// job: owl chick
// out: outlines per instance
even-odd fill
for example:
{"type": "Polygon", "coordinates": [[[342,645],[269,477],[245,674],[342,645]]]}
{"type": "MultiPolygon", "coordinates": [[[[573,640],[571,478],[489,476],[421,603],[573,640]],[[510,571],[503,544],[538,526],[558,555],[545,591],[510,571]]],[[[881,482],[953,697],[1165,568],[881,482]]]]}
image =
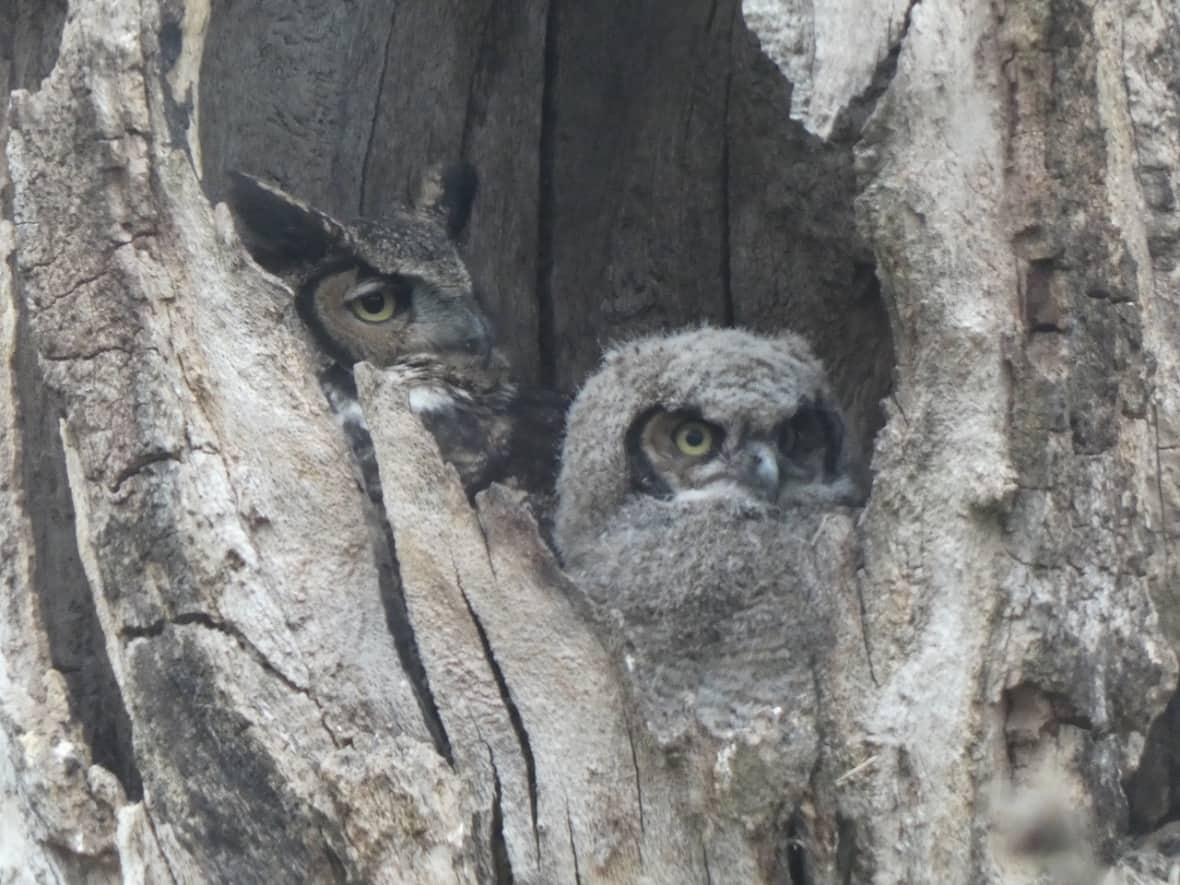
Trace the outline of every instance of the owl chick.
{"type": "Polygon", "coordinates": [[[588,381],[570,410],[558,487],[557,541],[565,557],[577,559],[582,545],[596,542],[598,529],[607,525],[629,502],[653,500],[667,503],[718,500],[741,502],[756,509],[781,511],[788,506],[854,503],[855,489],[848,473],[843,446],[843,420],[832,398],[823,369],[802,339],[789,333],[770,338],[745,331],[705,328],[630,342],[606,353],[600,371],[588,381]]]}
{"type": "Polygon", "coordinates": [[[494,481],[516,480],[527,488],[549,488],[556,463],[556,442],[566,401],[556,393],[512,384],[507,360],[495,346],[492,328],[476,298],[472,281],[453,241],[466,225],[478,182],[471,166],[462,163],[426,174],[414,207],[390,207],[381,218],[341,222],[272,185],[240,172],[232,172],[230,198],[246,246],[261,265],[288,281],[296,295],[296,309],[326,353],[343,369],[331,368],[320,377],[325,391],[353,443],[369,495],[379,495],[375,463],[349,371],[356,362],[367,361],[378,367],[403,366],[411,379],[410,406],[437,439],[444,458],[454,465],[469,496],[494,481]]]}
{"type": "Polygon", "coordinates": [[[784,783],[806,784],[816,753],[816,682],[812,671],[829,635],[821,598],[824,568],[811,545],[819,517],[852,494],[843,456],[841,416],[833,404],[822,368],[803,341],[794,335],[764,336],[745,331],[704,328],[629,342],[608,352],[571,407],[557,487],[556,544],[608,646],[617,654],[645,725],[660,745],[670,749],[696,737],[761,747],[730,759],[741,785],[733,794],[775,801],[786,795],[784,783]]]}

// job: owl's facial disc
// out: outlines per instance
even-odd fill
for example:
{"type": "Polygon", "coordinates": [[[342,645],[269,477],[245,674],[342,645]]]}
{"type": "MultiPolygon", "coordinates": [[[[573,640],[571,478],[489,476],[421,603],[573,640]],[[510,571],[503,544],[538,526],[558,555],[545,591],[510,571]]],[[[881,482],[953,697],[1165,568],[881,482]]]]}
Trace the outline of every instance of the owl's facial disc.
{"type": "Polygon", "coordinates": [[[720,490],[710,488],[727,479],[726,433],[724,428],[702,418],[693,410],[667,410],[656,408],[639,417],[627,434],[626,441],[633,483],[638,490],[656,497],[671,499],[689,491],[720,490]]]}
{"type": "Polygon", "coordinates": [[[766,428],[735,422],[728,428],[688,410],[649,410],[634,423],[626,438],[633,485],[638,491],[661,498],[685,500],[722,497],[740,497],[775,504],[809,497],[802,490],[826,483],[838,453],[839,439],[834,437],[823,410],[804,401],[791,415],[766,428]]]}
{"type": "Polygon", "coordinates": [[[492,351],[492,331],[471,294],[442,291],[412,276],[376,274],[353,265],[322,276],[309,285],[301,311],[324,343],[337,358],[353,363],[364,360],[384,368],[407,356],[425,353],[440,355],[450,361],[486,365],[492,351]]]}

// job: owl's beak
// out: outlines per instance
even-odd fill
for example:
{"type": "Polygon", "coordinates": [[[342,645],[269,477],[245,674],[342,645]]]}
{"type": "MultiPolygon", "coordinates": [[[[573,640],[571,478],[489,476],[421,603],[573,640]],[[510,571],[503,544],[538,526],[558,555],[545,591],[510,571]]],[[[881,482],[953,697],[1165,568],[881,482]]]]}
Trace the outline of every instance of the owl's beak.
{"type": "Polygon", "coordinates": [[[475,315],[477,330],[468,338],[467,349],[473,355],[479,358],[481,366],[486,369],[491,367],[494,351],[494,334],[490,324],[486,318],[481,315],[475,315]]]}
{"type": "Polygon", "coordinates": [[[777,453],[770,445],[758,442],[751,442],[746,445],[742,454],[742,476],[746,483],[754,492],[772,503],[778,499],[781,483],[781,476],[777,453]]]}
{"type": "Polygon", "coordinates": [[[486,361],[492,350],[493,344],[493,339],[486,320],[479,318],[480,328],[468,337],[463,343],[463,347],[468,353],[482,358],[486,361]]]}
{"type": "Polygon", "coordinates": [[[477,308],[466,311],[461,323],[457,323],[445,340],[435,341],[439,348],[472,356],[486,365],[493,351],[494,339],[490,324],[477,308]]]}

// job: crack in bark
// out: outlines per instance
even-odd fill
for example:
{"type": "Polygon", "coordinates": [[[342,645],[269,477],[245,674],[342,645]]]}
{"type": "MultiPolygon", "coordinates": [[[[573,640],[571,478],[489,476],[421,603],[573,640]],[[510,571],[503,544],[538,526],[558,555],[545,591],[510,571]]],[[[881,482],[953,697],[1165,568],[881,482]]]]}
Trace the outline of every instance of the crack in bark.
{"type": "MultiPolygon", "coordinates": [[[[436,752],[454,769],[454,754],[427,676],[401,584],[395,537],[384,503],[379,469],[374,452],[374,445],[366,425],[362,422],[349,422],[347,429],[338,425],[349,451],[360,490],[378,579],[378,589],[386,619],[386,627],[391,636],[402,671],[410,683],[421,716],[436,752]]],[[[321,389],[332,413],[339,416],[338,401],[347,401],[359,407],[355,382],[352,373],[338,366],[319,376],[321,389]]]]}
{"type": "Polygon", "coordinates": [[[198,625],[231,637],[246,651],[268,672],[279,677],[286,686],[300,693],[306,693],[307,689],[299,685],[275,666],[238,628],[205,612],[189,612],[154,621],[146,625],[126,625],[118,631],[118,637],[128,643],[138,639],[153,639],[162,636],[169,627],[198,625]]]}
{"type": "Polygon", "coordinates": [[[164,849],[155,822],[146,805],[144,805],[143,814],[148,826],[151,831],[157,848],[164,864],[166,870],[173,885],[178,885],[179,881],[166,851],[164,849]]]}
{"type": "MultiPolygon", "coordinates": [[[[133,232],[129,240],[108,240],[108,248],[104,248],[101,253],[102,267],[99,271],[80,278],[69,284],[64,290],[47,293],[52,302],[56,304],[72,296],[85,286],[91,285],[115,273],[111,266],[110,261],[119,250],[135,245],[139,240],[158,235],[158,231],[153,227],[133,232]]],[[[23,271],[42,270],[58,265],[59,256],[55,255],[43,262],[30,261],[20,264],[23,271]]],[[[36,227],[36,222],[17,223],[36,227]]]]}
{"type": "Polygon", "coordinates": [[[358,216],[365,217],[365,211],[366,193],[368,188],[369,172],[370,163],[388,74],[389,62],[389,53],[395,29],[397,8],[395,4],[390,15],[390,23],[385,42],[381,71],[378,82],[377,94],[375,98],[371,123],[362,163],[360,179],[360,190],[358,202],[358,216]]]}
{"type": "Polygon", "coordinates": [[[464,588],[457,566],[452,559],[452,568],[456,584],[477,632],[483,653],[491,671],[521,751],[526,771],[532,829],[538,858],[541,852],[538,822],[538,791],[535,760],[528,735],[518,708],[513,699],[503,672],[493,651],[485,629],[476,613],[464,588]]]}
{"type": "Polygon", "coordinates": [[[575,881],[575,885],[581,885],[580,867],[573,825],[572,818],[567,797],[565,805],[566,811],[566,819],[569,844],[574,866],[575,881]]]}
{"type": "Polygon", "coordinates": [[[1063,565],[1055,564],[1045,564],[1027,561],[1023,559],[1015,553],[1008,547],[1004,545],[1003,552],[1007,557],[1019,565],[1030,570],[1039,570],[1050,572],[1060,571],[1063,565]]]}
{"type": "MultiPolygon", "coordinates": [[[[634,734],[628,724],[627,731],[632,765],[634,774],[636,795],[638,807],[640,831],[641,835],[646,835],[642,781],[641,773],[635,743],[634,734]]],[[[640,854],[642,857],[642,850],[640,846],[640,854]]]]}
{"type": "Polygon", "coordinates": [[[552,388],[557,376],[557,337],[553,285],[556,203],[555,171],[557,140],[557,80],[559,60],[558,55],[558,0],[550,0],[546,13],[539,148],[538,152],[537,277],[536,285],[539,383],[552,388]]]}
{"type": "MultiPolygon", "coordinates": [[[[58,869],[58,865],[55,863],[45,865],[48,870],[52,874],[55,885],[69,885],[62,879],[58,869]]],[[[32,815],[45,829],[49,829],[49,824],[40,812],[33,808],[32,815]]],[[[39,840],[38,844],[42,845],[51,851],[55,850],[60,851],[60,847],[54,845],[49,841],[39,840]]]]}
{"type": "Polygon", "coordinates": [[[850,144],[860,138],[865,123],[873,114],[880,99],[888,90],[896,73],[898,60],[911,26],[913,10],[920,4],[922,0],[911,0],[905,11],[900,32],[884,57],[879,61],[867,86],[849,101],[836,117],[829,141],[850,144]]]}
{"type": "Polygon", "coordinates": [[[336,748],[352,744],[350,739],[340,740],[327,720],[327,714],[309,687],[301,686],[274,664],[240,629],[205,612],[190,612],[159,620],[145,626],[125,626],[118,633],[119,638],[128,643],[138,639],[146,640],[161,637],[169,627],[197,625],[215,631],[232,638],[264,672],[276,677],[287,688],[308,698],[320,714],[320,723],[336,748]]]}
{"type": "Polygon", "coordinates": [[[797,808],[791,816],[786,833],[785,848],[788,881],[793,885],[814,885],[814,880],[809,871],[807,844],[809,834],[800,812],[797,808]]]}
{"type": "Polygon", "coordinates": [[[106,345],[97,347],[91,350],[77,353],[66,353],[62,354],[48,353],[41,354],[41,358],[49,362],[90,362],[100,356],[112,353],[120,353],[128,357],[133,356],[133,351],[129,348],[117,345],[106,345]]]}
{"type": "Polygon", "coordinates": [[[162,450],[143,454],[132,461],[132,463],[118,473],[112,483],[110,488],[113,493],[119,493],[124,483],[138,475],[151,465],[164,462],[170,462],[181,463],[182,457],[178,451],[162,450]]]}
{"type": "Polygon", "coordinates": [[[889,400],[894,406],[897,411],[898,415],[901,419],[904,426],[909,427],[909,420],[901,403],[894,392],[891,392],[888,396],[889,400]]]}
{"type": "MultiPolygon", "coordinates": [[[[349,880],[347,868],[338,853],[332,847],[330,834],[321,826],[318,831],[323,844],[324,855],[332,874],[333,880],[339,885],[343,885],[349,880]]],[[[355,845],[344,832],[339,833],[344,841],[355,849],[355,845]]]]}
{"type": "Polygon", "coordinates": [[[502,789],[493,749],[484,740],[489,756],[489,763],[492,768],[494,793],[493,797],[492,816],[490,824],[491,851],[493,871],[497,885],[513,885],[514,878],[503,826],[502,789]]]}
{"type": "MultiPolygon", "coordinates": [[[[84,277],[70,284],[64,291],[52,294],[51,298],[55,304],[73,295],[85,286],[91,285],[112,274],[111,269],[105,262],[116,251],[113,249],[104,255],[104,264],[103,269],[92,275],[84,277]]],[[[39,267],[46,268],[53,266],[57,263],[56,259],[52,259],[39,267]]]]}
{"type": "Polygon", "coordinates": [[[858,578],[855,583],[855,588],[858,604],[858,611],[861,628],[861,635],[866,657],[866,662],[870,677],[875,687],[881,687],[875,672],[869,634],[868,615],[864,592],[863,581],[858,578]]]}
{"type": "Polygon", "coordinates": [[[855,819],[836,813],[836,848],[835,853],[837,880],[844,885],[850,885],[854,881],[852,876],[858,860],[857,829],[855,819]]]}
{"type": "Polygon", "coordinates": [[[454,769],[455,763],[454,753],[425,670],[401,583],[394,534],[383,505],[375,503],[380,509],[380,529],[392,571],[382,568],[381,558],[374,549],[378,562],[378,582],[383,608],[386,614],[386,626],[393,640],[398,659],[409,681],[420,711],[436,752],[454,769]]]}
{"type": "Polygon", "coordinates": [[[95,592],[82,562],[61,418],[67,407],[58,391],[44,382],[36,342],[29,321],[29,306],[17,275],[12,274],[11,303],[15,314],[16,340],[11,359],[10,393],[16,410],[19,451],[13,483],[21,490],[31,546],[30,578],[38,616],[46,641],[50,664],[63,675],[71,715],[77,720],[92,761],[114,773],[129,801],[142,800],[142,778],[135,760],[130,719],[106,646],[106,638],[96,607],[95,592]]]}

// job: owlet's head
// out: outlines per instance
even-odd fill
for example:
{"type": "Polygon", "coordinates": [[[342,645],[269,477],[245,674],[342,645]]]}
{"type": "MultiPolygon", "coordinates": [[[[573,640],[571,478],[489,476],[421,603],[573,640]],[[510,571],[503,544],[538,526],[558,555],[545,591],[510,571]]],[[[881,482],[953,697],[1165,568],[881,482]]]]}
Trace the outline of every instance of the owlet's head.
{"type": "Polygon", "coordinates": [[[757,414],[704,414],[694,407],[655,407],[640,416],[630,427],[626,443],[632,485],[637,491],[663,499],[733,496],[776,504],[797,496],[802,489],[824,484],[840,470],[842,428],[838,416],[822,403],[805,401],[791,404],[778,403],[757,414]]]}
{"type": "Polygon", "coordinates": [[[417,355],[433,355],[452,365],[486,368],[494,358],[492,329],[476,299],[469,275],[453,243],[466,224],[476,187],[475,171],[466,164],[428,173],[414,208],[390,208],[380,218],[341,222],[269,184],[242,173],[231,173],[230,202],[240,222],[243,240],[259,264],[286,279],[296,292],[298,310],[321,344],[335,358],[348,366],[363,360],[384,367],[417,355]]]}
{"type": "Polygon", "coordinates": [[[741,330],[704,328],[629,342],[606,353],[601,369],[587,381],[570,410],[558,487],[557,540],[563,548],[606,527],[621,507],[637,497],[671,501],[732,497],[772,509],[803,503],[844,503],[853,493],[844,458],[842,419],[834,403],[822,367],[803,340],[792,334],[767,336],[741,330]]]}

